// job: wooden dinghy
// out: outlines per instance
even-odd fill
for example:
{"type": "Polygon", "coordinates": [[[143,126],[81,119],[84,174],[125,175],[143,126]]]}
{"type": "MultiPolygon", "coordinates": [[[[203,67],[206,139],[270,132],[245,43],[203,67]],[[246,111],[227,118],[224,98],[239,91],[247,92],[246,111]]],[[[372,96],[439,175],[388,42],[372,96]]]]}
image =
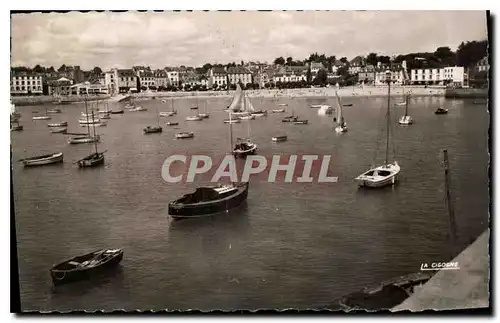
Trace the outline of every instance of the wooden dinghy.
{"type": "Polygon", "coordinates": [[[44,155],[43,155],[27,158],[20,160],[23,164],[26,167],[35,166],[39,166],[51,164],[59,163],[63,162],[63,153],[61,152],[57,152],[59,153],[55,153],[44,155]]]}

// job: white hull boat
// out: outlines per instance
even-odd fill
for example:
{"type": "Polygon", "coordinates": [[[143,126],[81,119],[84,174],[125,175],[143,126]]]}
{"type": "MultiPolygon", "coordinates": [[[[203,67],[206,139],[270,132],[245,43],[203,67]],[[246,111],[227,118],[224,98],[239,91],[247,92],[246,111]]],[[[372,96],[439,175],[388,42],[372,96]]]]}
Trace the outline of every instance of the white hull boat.
{"type": "Polygon", "coordinates": [[[183,132],[175,134],[175,138],[178,139],[183,139],[192,138],[194,137],[194,133],[192,132],[183,132]]]}
{"type": "Polygon", "coordinates": [[[75,144],[92,143],[97,142],[100,140],[100,136],[98,135],[94,137],[95,136],[90,136],[86,135],[84,136],[72,137],[68,138],[68,143],[71,144],[75,144]]]}
{"type": "Polygon", "coordinates": [[[273,109],[272,112],[275,113],[284,113],[285,111],[284,107],[283,109],[273,109]]]}
{"type": "Polygon", "coordinates": [[[107,126],[107,122],[101,121],[100,121],[96,123],[82,124],[81,122],[80,126],[83,127],[88,127],[86,126],[91,125],[93,127],[102,127],[107,126]]]}
{"type": "Polygon", "coordinates": [[[60,152],[59,153],[55,153],[47,155],[37,156],[36,157],[26,158],[22,160],[21,161],[25,167],[34,166],[39,166],[57,163],[63,162],[63,154],[64,153],[60,152]]]}
{"type": "Polygon", "coordinates": [[[414,121],[413,120],[411,117],[412,116],[402,116],[399,120],[399,124],[404,125],[408,125],[413,124],[414,121]]]}
{"type": "Polygon", "coordinates": [[[238,117],[238,119],[224,120],[224,123],[228,124],[232,124],[241,123],[241,121],[238,117]]]}
{"type": "Polygon", "coordinates": [[[239,119],[242,120],[254,120],[255,118],[255,116],[253,115],[248,115],[244,116],[240,116],[239,119]]]}
{"type": "Polygon", "coordinates": [[[140,106],[138,107],[136,107],[129,110],[132,112],[136,112],[147,111],[147,108],[145,108],[140,106]]]}
{"type": "Polygon", "coordinates": [[[186,121],[199,121],[203,120],[203,118],[199,116],[188,116],[187,118],[186,116],[186,121]]]}
{"type": "Polygon", "coordinates": [[[55,123],[47,124],[48,127],[65,127],[69,124],[66,122],[61,122],[59,123],[55,123]]]}
{"type": "Polygon", "coordinates": [[[35,116],[31,118],[34,120],[49,120],[52,118],[49,116],[35,116]]]}
{"type": "Polygon", "coordinates": [[[336,133],[343,133],[348,131],[348,129],[345,123],[342,125],[340,125],[335,128],[336,133]]]}
{"type": "Polygon", "coordinates": [[[400,167],[395,160],[393,163],[376,167],[371,169],[355,178],[359,186],[364,187],[380,188],[386,186],[395,184],[397,180],[397,177],[400,171],[400,167]]]}
{"type": "Polygon", "coordinates": [[[276,136],[272,137],[272,141],[275,142],[280,142],[287,141],[287,136],[285,135],[281,135],[283,136],[276,136]]]}
{"type": "Polygon", "coordinates": [[[161,112],[159,113],[160,117],[168,117],[176,115],[176,112],[174,111],[170,111],[166,112],[161,112]]]}

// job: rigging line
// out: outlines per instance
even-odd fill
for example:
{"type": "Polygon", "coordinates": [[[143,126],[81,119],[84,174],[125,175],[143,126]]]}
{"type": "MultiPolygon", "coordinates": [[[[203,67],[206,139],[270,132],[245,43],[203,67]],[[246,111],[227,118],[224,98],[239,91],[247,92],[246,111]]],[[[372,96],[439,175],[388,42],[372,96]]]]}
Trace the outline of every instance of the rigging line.
{"type": "Polygon", "coordinates": [[[383,103],[380,107],[379,111],[378,124],[377,131],[376,146],[373,154],[372,165],[370,166],[374,167],[377,159],[378,154],[383,133],[385,133],[384,128],[385,130],[386,112],[383,103]]]}

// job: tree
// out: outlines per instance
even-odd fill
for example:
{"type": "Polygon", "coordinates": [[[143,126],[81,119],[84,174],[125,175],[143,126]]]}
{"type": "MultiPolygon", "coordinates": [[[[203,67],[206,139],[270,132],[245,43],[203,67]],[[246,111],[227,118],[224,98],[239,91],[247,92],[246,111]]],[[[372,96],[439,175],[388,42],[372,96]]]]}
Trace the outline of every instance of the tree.
{"type": "Polygon", "coordinates": [[[347,64],[348,62],[347,57],[342,57],[340,60],[342,63],[347,64]]]}
{"type": "Polygon", "coordinates": [[[376,65],[378,61],[378,58],[376,53],[369,53],[366,59],[366,63],[369,65],[376,65]]]}
{"type": "Polygon", "coordinates": [[[293,62],[293,58],[291,57],[287,57],[286,61],[286,65],[291,66],[292,66],[293,62]]]}
{"type": "Polygon", "coordinates": [[[285,63],[285,59],[283,57],[279,57],[275,59],[274,62],[275,65],[284,65],[285,63]]]}
{"type": "Polygon", "coordinates": [[[312,74],[310,65],[309,63],[306,75],[307,81],[307,83],[311,83],[312,79],[312,74]]]}
{"type": "Polygon", "coordinates": [[[327,74],[326,70],[322,69],[320,69],[317,74],[317,75],[314,80],[314,83],[318,85],[325,85],[327,82],[327,74]]]}
{"type": "Polygon", "coordinates": [[[482,41],[475,41],[464,43],[463,41],[459,46],[456,55],[457,65],[467,67],[474,65],[480,60],[486,56],[487,56],[488,44],[487,39],[482,41]]]}
{"type": "Polygon", "coordinates": [[[136,88],[139,93],[141,90],[141,86],[140,79],[138,76],[136,79],[136,88]]]}
{"type": "Polygon", "coordinates": [[[47,72],[52,73],[56,72],[55,71],[54,67],[52,66],[50,66],[47,70],[47,72]]]}
{"type": "Polygon", "coordinates": [[[62,64],[60,68],[59,67],[58,72],[65,72],[67,67],[66,66],[65,64],[62,64]]]}
{"type": "Polygon", "coordinates": [[[102,74],[102,72],[101,68],[96,66],[96,67],[93,68],[92,73],[92,74],[97,76],[102,74]]]}
{"type": "Polygon", "coordinates": [[[327,65],[326,63],[327,68],[329,73],[333,72],[333,67],[335,63],[336,59],[336,57],[334,56],[329,56],[326,60],[327,65]]]}
{"type": "Polygon", "coordinates": [[[383,64],[390,64],[391,58],[388,56],[378,56],[378,61],[379,61],[383,64]]]}
{"type": "Polygon", "coordinates": [[[44,68],[41,66],[37,64],[33,69],[33,72],[37,73],[41,73],[45,72],[45,68],[44,68]]]}

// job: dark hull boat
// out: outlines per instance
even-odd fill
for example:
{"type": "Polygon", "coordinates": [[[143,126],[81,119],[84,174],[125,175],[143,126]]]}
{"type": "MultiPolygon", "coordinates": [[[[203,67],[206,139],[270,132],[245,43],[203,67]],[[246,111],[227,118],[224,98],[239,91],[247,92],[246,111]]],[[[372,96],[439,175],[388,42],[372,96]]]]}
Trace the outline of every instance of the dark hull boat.
{"type": "Polygon", "coordinates": [[[187,194],[169,204],[169,213],[174,219],[191,218],[212,215],[224,212],[237,207],[244,202],[247,198],[249,182],[243,183],[227,185],[222,186],[222,185],[210,187],[198,187],[194,193],[187,194]]]}
{"type": "Polygon", "coordinates": [[[80,168],[93,167],[101,165],[105,164],[104,163],[104,153],[94,153],[78,161],[77,163],[80,168]]]}
{"type": "Polygon", "coordinates": [[[446,114],[448,113],[448,109],[441,108],[437,108],[439,109],[435,110],[435,114],[446,114]]]}
{"type": "Polygon", "coordinates": [[[233,150],[233,155],[238,158],[242,158],[247,156],[248,155],[254,155],[257,149],[257,145],[256,144],[249,141],[246,142],[240,142],[236,144],[234,149],[233,150]]]}
{"type": "Polygon", "coordinates": [[[145,134],[156,133],[161,133],[162,131],[162,127],[156,126],[147,126],[147,127],[143,129],[143,130],[145,134]]]}
{"type": "Polygon", "coordinates": [[[298,121],[298,117],[294,116],[289,116],[284,118],[283,117],[282,122],[294,122],[298,121]]]}
{"type": "Polygon", "coordinates": [[[110,113],[113,114],[123,114],[124,112],[124,110],[122,109],[118,110],[111,110],[110,113]]]}
{"type": "Polygon", "coordinates": [[[88,279],[118,265],[123,257],[123,251],[120,249],[103,249],[82,256],[78,256],[64,262],[53,267],[50,271],[54,285],[60,285],[72,282],[88,279]]]}

